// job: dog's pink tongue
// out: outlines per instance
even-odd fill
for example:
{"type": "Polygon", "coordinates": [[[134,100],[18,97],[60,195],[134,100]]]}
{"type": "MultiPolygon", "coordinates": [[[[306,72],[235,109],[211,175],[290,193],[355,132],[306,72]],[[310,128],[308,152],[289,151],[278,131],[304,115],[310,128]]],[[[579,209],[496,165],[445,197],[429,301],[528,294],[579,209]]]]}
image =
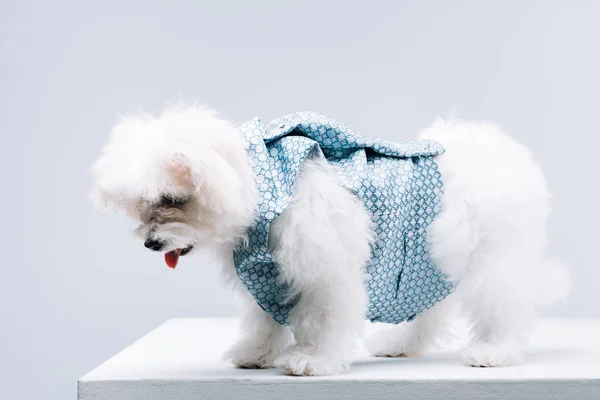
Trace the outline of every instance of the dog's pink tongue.
{"type": "Polygon", "coordinates": [[[176,267],[181,253],[182,249],[177,249],[172,251],[165,253],[165,261],[168,266],[169,267],[173,269],[176,267]]]}

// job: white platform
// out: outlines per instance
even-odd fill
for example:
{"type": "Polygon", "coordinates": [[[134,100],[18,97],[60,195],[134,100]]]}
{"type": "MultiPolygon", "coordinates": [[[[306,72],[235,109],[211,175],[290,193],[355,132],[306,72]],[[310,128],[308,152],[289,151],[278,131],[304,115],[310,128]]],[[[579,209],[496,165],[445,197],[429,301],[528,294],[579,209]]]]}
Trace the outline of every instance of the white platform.
{"type": "MultiPolygon", "coordinates": [[[[386,359],[363,356],[353,366],[350,372],[334,377],[286,377],[280,369],[260,370],[239,370],[221,360],[222,354],[237,337],[237,319],[175,319],[166,322],[80,379],[78,386],[79,400],[134,400],[267,399],[375,399],[379,400],[396,399],[418,400],[445,399],[536,399],[553,400],[580,399],[585,400],[600,399],[600,320],[548,320],[541,323],[533,336],[526,354],[526,365],[502,368],[474,368],[463,365],[456,351],[466,342],[466,335],[459,328],[459,337],[449,344],[449,348],[419,359],[386,359]]],[[[369,331],[378,326],[369,324],[369,331]]]]}

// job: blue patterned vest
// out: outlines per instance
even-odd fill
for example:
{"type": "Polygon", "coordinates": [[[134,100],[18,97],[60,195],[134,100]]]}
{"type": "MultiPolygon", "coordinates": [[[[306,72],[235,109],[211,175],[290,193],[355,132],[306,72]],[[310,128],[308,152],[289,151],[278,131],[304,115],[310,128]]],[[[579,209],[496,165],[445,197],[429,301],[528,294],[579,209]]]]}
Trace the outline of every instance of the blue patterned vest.
{"type": "Polygon", "coordinates": [[[396,323],[409,320],[434,305],[452,292],[453,288],[433,263],[427,251],[426,230],[440,210],[442,198],[442,180],[433,157],[445,151],[439,143],[429,140],[416,140],[400,143],[369,139],[358,134],[333,119],[312,112],[302,112],[288,115],[272,122],[265,128],[260,119],[253,119],[239,128],[245,138],[260,195],[259,202],[259,215],[255,225],[248,230],[249,242],[245,245],[238,245],[234,251],[234,262],[240,279],[261,307],[280,324],[286,324],[289,311],[299,299],[284,302],[287,287],[278,281],[279,270],[268,249],[268,234],[270,225],[285,209],[293,192],[295,178],[304,160],[313,155],[325,157],[335,169],[339,182],[362,200],[374,223],[376,240],[372,248],[372,257],[366,267],[367,277],[365,284],[370,299],[366,318],[374,321],[396,323]]]}

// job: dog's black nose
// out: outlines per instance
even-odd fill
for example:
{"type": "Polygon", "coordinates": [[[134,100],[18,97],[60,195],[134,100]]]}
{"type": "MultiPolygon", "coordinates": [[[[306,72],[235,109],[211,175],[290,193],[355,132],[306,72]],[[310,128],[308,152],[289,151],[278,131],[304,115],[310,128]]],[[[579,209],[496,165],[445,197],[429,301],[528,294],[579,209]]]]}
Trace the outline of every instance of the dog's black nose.
{"type": "Polygon", "coordinates": [[[160,242],[160,241],[152,239],[149,239],[145,241],[144,245],[145,247],[154,251],[160,251],[163,247],[163,243],[160,242]]]}

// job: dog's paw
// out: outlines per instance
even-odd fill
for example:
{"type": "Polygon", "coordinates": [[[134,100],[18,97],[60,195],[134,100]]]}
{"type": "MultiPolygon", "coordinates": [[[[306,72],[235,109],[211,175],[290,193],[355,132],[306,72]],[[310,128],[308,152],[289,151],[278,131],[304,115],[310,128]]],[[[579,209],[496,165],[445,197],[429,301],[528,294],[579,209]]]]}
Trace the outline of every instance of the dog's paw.
{"type": "Polygon", "coordinates": [[[409,334],[407,327],[403,325],[388,327],[379,330],[375,333],[367,337],[365,341],[365,349],[371,354],[378,357],[422,357],[425,353],[427,349],[423,344],[415,340],[409,334]]]}
{"type": "Polygon", "coordinates": [[[319,376],[336,375],[348,369],[350,365],[349,361],[341,360],[337,359],[329,354],[315,354],[305,348],[294,346],[288,350],[286,354],[276,361],[277,364],[283,367],[286,374],[297,376],[319,376]]]}
{"type": "Polygon", "coordinates": [[[226,360],[230,360],[236,367],[246,369],[252,369],[271,368],[275,366],[275,360],[279,354],[279,349],[275,347],[270,346],[266,343],[259,344],[251,340],[241,340],[241,341],[233,345],[225,354],[223,358],[226,360]]]}
{"type": "Polygon", "coordinates": [[[474,343],[467,348],[463,355],[463,358],[466,363],[474,367],[498,367],[514,365],[522,363],[523,359],[521,351],[519,347],[515,345],[484,343],[474,343]]]}

